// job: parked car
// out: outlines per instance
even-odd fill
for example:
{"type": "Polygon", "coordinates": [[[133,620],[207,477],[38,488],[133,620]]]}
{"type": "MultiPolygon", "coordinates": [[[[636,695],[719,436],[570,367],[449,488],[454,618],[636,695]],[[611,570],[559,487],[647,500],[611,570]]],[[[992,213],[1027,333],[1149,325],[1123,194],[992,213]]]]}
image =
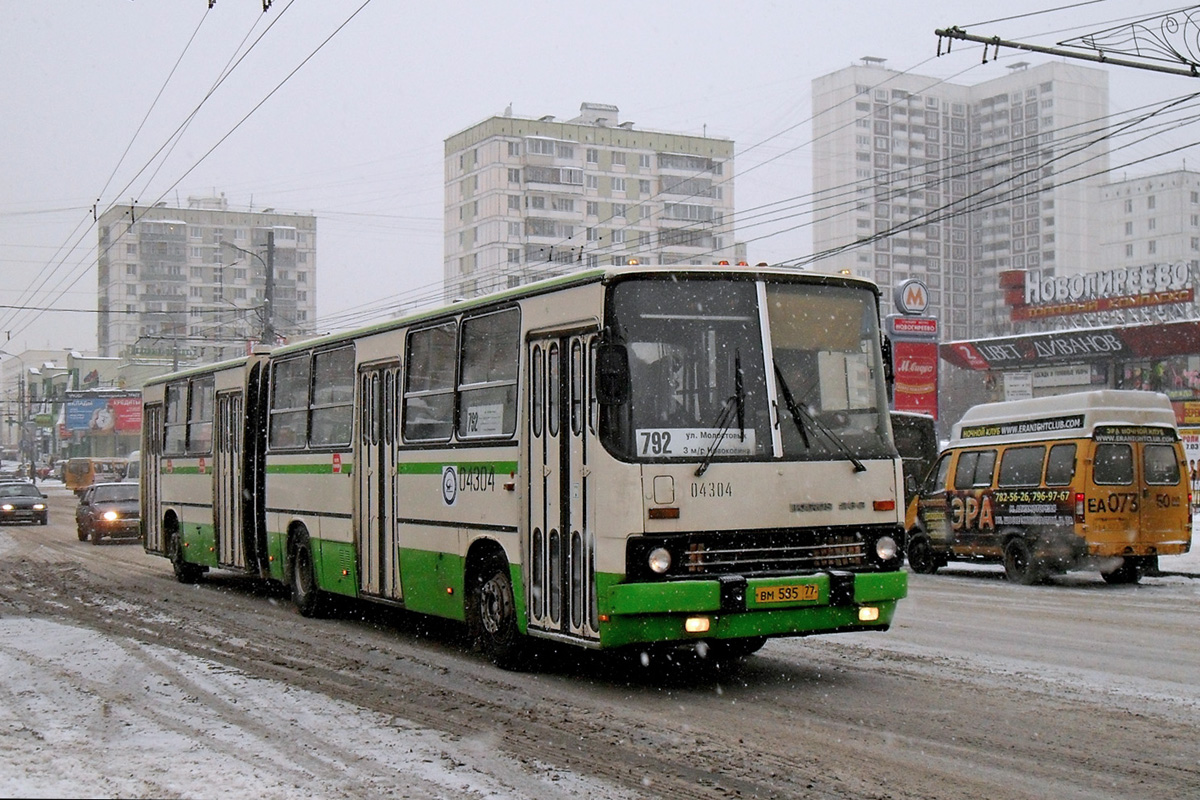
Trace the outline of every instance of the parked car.
{"type": "Polygon", "coordinates": [[[103,538],[138,538],[141,533],[139,498],[139,486],[134,483],[96,483],[84,490],[76,510],[77,532],[80,541],[90,539],[93,544],[99,544],[103,538]]]}
{"type": "Polygon", "coordinates": [[[48,509],[45,495],[34,485],[26,481],[5,481],[0,484],[0,523],[9,523],[22,522],[46,525],[48,521],[48,509]]]}

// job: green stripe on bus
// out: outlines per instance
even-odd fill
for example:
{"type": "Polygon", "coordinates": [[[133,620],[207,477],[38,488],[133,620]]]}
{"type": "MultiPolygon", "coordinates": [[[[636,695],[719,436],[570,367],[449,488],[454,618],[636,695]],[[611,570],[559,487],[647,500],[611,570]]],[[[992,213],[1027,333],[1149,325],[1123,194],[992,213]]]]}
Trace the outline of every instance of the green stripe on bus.
{"type": "MultiPolygon", "coordinates": [[[[266,474],[334,474],[334,465],[330,463],[305,463],[283,464],[274,463],[266,465],[266,474]]],[[[353,472],[353,463],[338,464],[338,473],[348,475],[353,472]]]]}
{"type": "Polygon", "coordinates": [[[404,463],[397,466],[397,473],[407,475],[441,475],[445,466],[452,466],[460,470],[474,468],[492,468],[497,474],[510,473],[517,473],[517,461],[497,461],[495,462],[424,462],[404,463]]]}

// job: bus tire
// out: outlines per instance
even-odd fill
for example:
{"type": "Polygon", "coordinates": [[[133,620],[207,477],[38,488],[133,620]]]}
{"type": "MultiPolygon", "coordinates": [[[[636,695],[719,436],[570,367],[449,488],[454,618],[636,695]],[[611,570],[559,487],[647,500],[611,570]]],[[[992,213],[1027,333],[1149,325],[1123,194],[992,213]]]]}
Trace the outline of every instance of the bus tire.
{"type": "Polygon", "coordinates": [[[203,572],[203,568],[199,565],[193,564],[185,560],[181,541],[178,530],[172,530],[169,535],[168,554],[177,582],[189,584],[198,582],[203,572]]]}
{"type": "Polygon", "coordinates": [[[1029,542],[1021,536],[1015,536],[1006,543],[1004,551],[1004,566],[1007,579],[1012,582],[1022,585],[1033,585],[1041,582],[1044,577],[1044,568],[1036,556],[1029,542]]]}
{"type": "Polygon", "coordinates": [[[1141,579],[1143,571],[1140,559],[1129,557],[1123,559],[1120,567],[1109,571],[1102,571],[1101,575],[1105,582],[1112,585],[1129,584],[1137,584],[1141,579]]]}
{"type": "Polygon", "coordinates": [[[928,536],[923,533],[915,533],[908,542],[907,555],[910,568],[915,572],[921,574],[935,574],[941,564],[935,556],[928,536]]]}
{"type": "Polygon", "coordinates": [[[310,541],[307,536],[302,536],[295,544],[291,560],[291,579],[292,599],[301,616],[315,618],[322,616],[324,611],[324,598],[317,582],[310,541]]]}
{"type": "Polygon", "coordinates": [[[508,563],[503,556],[497,555],[487,560],[476,573],[468,603],[468,616],[472,634],[477,645],[494,665],[507,670],[515,670],[524,667],[524,651],[522,637],[518,628],[513,586],[508,563]]]}

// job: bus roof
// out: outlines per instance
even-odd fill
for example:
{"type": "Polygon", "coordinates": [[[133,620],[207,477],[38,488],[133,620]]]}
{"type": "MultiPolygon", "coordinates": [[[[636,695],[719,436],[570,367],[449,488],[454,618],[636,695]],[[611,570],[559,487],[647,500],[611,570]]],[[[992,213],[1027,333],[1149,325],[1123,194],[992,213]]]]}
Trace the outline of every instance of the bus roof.
{"type": "Polygon", "coordinates": [[[1057,438],[1090,437],[1097,426],[1147,426],[1176,428],[1176,418],[1167,395],[1153,392],[1103,389],[1046,397],[977,405],[968,410],[959,422],[954,425],[950,447],[968,444],[1028,441],[1057,438]]]}
{"type": "Polygon", "coordinates": [[[845,275],[804,271],[797,268],[763,265],[754,266],[725,264],[705,265],[650,265],[640,264],[587,269],[452,303],[417,310],[399,317],[368,325],[358,329],[331,333],[281,346],[271,351],[272,355],[302,350],[326,343],[331,344],[369,334],[407,326],[427,319],[579,285],[639,276],[651,276],[663,274],[709,276],[730,275],[749,280],[768,274],[820,285],[857,286],[879,292],[877,285],[866,279],[845,275]]]}

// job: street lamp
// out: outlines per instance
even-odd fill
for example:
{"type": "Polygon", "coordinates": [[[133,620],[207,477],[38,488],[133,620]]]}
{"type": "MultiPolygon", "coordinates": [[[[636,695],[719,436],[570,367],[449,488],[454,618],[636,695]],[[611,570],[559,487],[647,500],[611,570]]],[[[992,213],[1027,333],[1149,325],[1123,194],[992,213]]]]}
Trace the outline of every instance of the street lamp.
{"type": "Polygon", "coordinates": [[[275,334],[273,322],[274,290],[274,231],[267,231],[267,260],[263,259],[259,254],[222,239],[222,244],[258,260],[264,269],[264,312],[263,327],[260,342],[268,346],[273,347],[275,343],[275,334]]]}

